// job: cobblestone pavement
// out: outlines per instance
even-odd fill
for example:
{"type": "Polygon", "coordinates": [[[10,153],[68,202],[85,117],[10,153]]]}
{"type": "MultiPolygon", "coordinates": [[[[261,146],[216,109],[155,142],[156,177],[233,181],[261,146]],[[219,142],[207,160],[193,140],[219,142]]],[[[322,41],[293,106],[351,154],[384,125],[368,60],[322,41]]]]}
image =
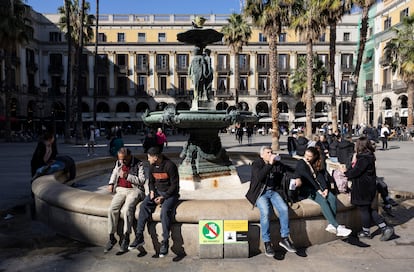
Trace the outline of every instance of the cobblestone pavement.
{"type": "MultiPolygon", "coordinates": [[[[395,226],[396,233],[395,238],[387,242],[381,242],[378,235],[370,240],[359,241],[352,236],[344,240],[337,240],[324,244],[301,249],[297,254],[278,252],[274,258],[266,257],[263,253],[246,259],[231,259],[209,260],[186,256],[177,257],[172,252],[166,258],[156,258],[147,254],[141,254],[137,251],[119,254],[117,248],[104,255],[102,248],[84,244],[61,237],[43,224],[31,218],[25,205],[30,197],[30,159],[36,143],[0,143],[0,230],[0,271],[214,271],[218,270],[233,271],[338,271],[409,271],[413,270],[414,222],[414,205],[413,194],[414,190],[412,161],[414,157],[414,142],[393,142],[389,144],[390,150],[377,152],[378,176],[384,176],[395,198],[401,204],[394,208],[394,217],[386,216],[388,222],[395,226]]],[[[232,152],[243,151],[257,152],[261,144],[270,144],[270,136],[256,136],[251,146],[238,144],[232,135],[223,135],[222,142],[227,150],[232,152]]],[[[64,144],[59,140],[59,153],[68,155],[79,161],[88,159],[85,147],[64,144]]],[[[179,152],[185,138],[181,136],[170,136],[168,152],[179,152]]],[[[141,152],[140,136],[125,136],[125,142],[135,152],[141,152]]],[[[97,149],[98,156],[106,156],[107,152],[106,140],[101,140],[97,149]]],[[[286,147],[286,139],[281,137],[281,149],[286,147]]]]}

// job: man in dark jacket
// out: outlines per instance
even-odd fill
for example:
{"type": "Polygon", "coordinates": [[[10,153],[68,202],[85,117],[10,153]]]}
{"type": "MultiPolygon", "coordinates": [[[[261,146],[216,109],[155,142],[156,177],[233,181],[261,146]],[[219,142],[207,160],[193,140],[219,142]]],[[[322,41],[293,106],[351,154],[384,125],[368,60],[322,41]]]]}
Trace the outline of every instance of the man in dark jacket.
{"type": "Polygon", "coordinates": [[[338,162],[342,164],[344,164],[349,168],[350,168],[353,154],[354,154],[355,150],[355,145],[352,141],[352,136],[348,136],[344,139],[340,138],[337,147],[338,162]]]}
{"type": "Polygon", "coordinates": [[[258,207],[260,212],[260,223],[262,235],[262,239],[264,243],[265,251],[266,256],[273,257],[275,253],[271,242],[270,231],[270,215],[272,211],[272,204],[278,212],[280,224],[280,232],[282,239],[278,244],[290,252],[296,252],[296,250],[289,238],[289,229],[288,208],[286,203],[276,190],[280,183],[283,176],[284,166],[280,161],[280,156],[273,154],[270,146],[262,146],[260,150],[260,157],[253,162],[252,167],[252,173],[250,186],[246,196],[250,203],[258,207]]]}
{"type": "Polygon", "coordinates": [[[296,143],[296,155],[301,156],[303,156],[307,147],[307,145],[309,141],[304,135],[303,132],[299,132],[298,135],[295,145],[296,143]]]}
{"type": "Polygon", "coordinates": [[[149,170],[148,181],[149,193],[145,198],[140,206],[140,210],[138,218],[135,241],[130,245],[128,249],[132,249],[144,245],[144,241],[143,234],[145,226],[158,205],[162,204],[161,209],[161,223],[163,231],[162,235],[163,239],[160,249],[159,257],[163,257],[168,254],[170,233],[173,214],[173,210],[178,203],[179,195],[179,175],[177,166],[172,161],[162,154],[158,147],[150,147],[147,153],[149,164],[149,170]]]}

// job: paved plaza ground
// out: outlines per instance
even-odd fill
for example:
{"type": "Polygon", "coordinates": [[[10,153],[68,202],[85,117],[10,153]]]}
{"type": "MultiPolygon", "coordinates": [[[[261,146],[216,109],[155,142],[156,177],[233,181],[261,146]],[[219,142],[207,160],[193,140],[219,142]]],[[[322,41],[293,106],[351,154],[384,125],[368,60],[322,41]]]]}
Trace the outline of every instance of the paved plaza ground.
{"type": "MultiPolygon", "coordinates": [[[[413,166],[414,152],[414,142],[410,141],[402,142],[390,141],[389,150],[376,152],[378,176],[384,176],[394,196],[400,204],[394,210],[395,217],[387,217],[387,221],[395,226],[396,236],[388,242],[380,242],[378,236],[371,240],[360,241],[352,237],[302,249],[296,254],[279,252],[275,258],[269,258],[263,254],[252,256],[247,259],[231,259],[209,260],[186,256],[179,258],[172,253],[161,259],[148,255],[140,255],[135,251],[121,255],[117,254],[117,248],[104,255],[102,248],[83,244],[57,235],[43,224],[30,218],[25,207],[30,195],[30,159],[36,143],[0,143],[0,271],[218,271],[325,271],[412,271],[414,266],[414,219],[414,201],[412,196],[414,191],[414,170],[413,166]]],[[[270,144],[270,136],[255,135],[252,146],[238,144],[233,135],[223,134],[221,143],[230,152],[246,151],[257,152],[262,144],[270,144]]],[[[58,140],[59,153],[71,156],[77,161],[88,160],[86,147],[64,144],[61,139],[58,140]]],[[[181,135],[169,136],[169,146],[165,152],[179,152],[186,138],[181,135]]],[[[141,136],[126,135],[123,140],[135,153],[142,152],[141,136]]],[[[103,138],[98,141],[97,155],[102,157],[108,154],[107,140],[103,138]]],[[[281,137],[281,148],[286,149],[286,138],[281,137]]],[[[287,153],[285,149],[281,153],[287,153]]]]}

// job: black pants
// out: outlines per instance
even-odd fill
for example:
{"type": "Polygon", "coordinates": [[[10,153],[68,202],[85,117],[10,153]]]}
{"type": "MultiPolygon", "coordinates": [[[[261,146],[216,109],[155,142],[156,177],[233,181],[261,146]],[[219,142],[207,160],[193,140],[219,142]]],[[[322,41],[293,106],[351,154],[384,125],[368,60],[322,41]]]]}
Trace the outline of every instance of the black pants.
{"type": "Polygon", "coordinates": [[[383,178],[377,178],[377,182],[376,184],[377,190],[383,200],[383,201],[386,205],[387,203],[386,197],[387,198],[389,194],[387,185],[383,180],[383,178]]]}
{"type": "Polygon", "coordinates": [[[383,149],[387,149],[388,147],[388,141],[387,137],[382,137],[381,136],[382,146],[383,149]]]}
{"type": "Polygon", "coordinates": [[[360,205],[356,206],[358,207],[360,214],[363,228],[370,228],[371,226],[371,218],[372,220],[377,225],[378,225],[382,223],[385,223],[385,221],[383,217],[379,215],[377,211],[371,208],[371,205],[360,205]]]}

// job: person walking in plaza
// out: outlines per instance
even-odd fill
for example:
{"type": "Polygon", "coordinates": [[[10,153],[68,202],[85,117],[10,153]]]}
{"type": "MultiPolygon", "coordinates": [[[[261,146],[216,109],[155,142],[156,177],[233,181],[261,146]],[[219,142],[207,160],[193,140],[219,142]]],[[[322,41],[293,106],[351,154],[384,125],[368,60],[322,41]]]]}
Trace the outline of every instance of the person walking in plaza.
{"type": "Polygon", "coordinates": [[[158,145],[156,136],[153,130],[150,130],[145,137],[143,141],[143,147],[144,153],[147,153],[149,149],[150,148],[158,145]]]}
{"type": "Polygon", "coordinates": [[[93,125],[91,125],[87,134],[88,143],[87,144],[88,151],[87,155],[88,157],[92,155],[96,155],[95,150],[95,129],[93,125]]]}
{"type": "Polygon", "coordinates": [[[382,142],[382,150],[387,150],[388,148],[388,136],[390,135],[390,131],[388,126],[389,125],[385,124],[381,127],[380,132],[380,138],[382,142]]]}
{"type": "Polygon", "coordinates": [[[382,235],[380,239],[382,241],[387,241],[393,236],[394,230],[392,227],[387,225],[384,218],[378,214],[377,210],[372,208],[371,206],[377,194],[377,180],[375,162],[376,160],[373,147],[368,137],[362,136],[357,140],[355,149],[356,153],[352,168],[347,170],[343,165],[341,169],[350,181],[352,179],[351,198],[351,203],[359,209],[362,223],[362,230],[358,234],[358,238],[371,238],[370,229],[372,220],[381,229],[382,235]]]}
{"type": "Polygon", "coordinates": [[[118,159],[115,164],[109,181],[108,190],[109,192],[114,194],[108,211],[108,225],[109,239],[104,249],[104,252],[109,252],[117,242],[115,236],[118,226],[118,222],[121,214],[124,222],[123,227],[123,232],[121,238],[121,252],[127,252],[130,241],[130,235],[133,223],[135,210],[137,205],[145,196],[145,192],[144,185],[146,181],[146,177],[143,162],[133,156],[132,155],[130,150],[124,147],[123,147],[118,150],[118,159]]]}
{"type": "Polygon", "coordinates": [[[58,153],[57,146],[55,139],[54,132],[52,131],[46,131],[43,135],[38,143],[34,152],[32,156],[31,163],[31,174],[33,178],[36,174],[36,171],[40,168],[44,166],[51,165],[54,161],[58,153]]]}
{"type": "Polygon", "coordinates": [[[168,145],[167,137],[166,136],[161,128],[158,128],[156,135],[157,143],[158,147],[161,153],[162,152],[163,152],[164,145],[168,145]]]}
{"type": "Polygon", "coordinates": [[[278,155],[273,154],[270,146],[262,146],[260,150],[260,158],[258,158],[252,163],[251,174],[251,182],[246,197],[253,206],[257,206],[260,212],[260,221],[262,241],[264,242],[265,256],[273,257],[275,253],[271,240],[270,229],[270,215],[272,211],[272,206],[277,210],[280,224],[280,230],[281,240],[278,244],[290,252],[297,252],[289,237],[290,232],[289,228],[288,207],[285,201],[277,191],[280,186],[283,174],[286,170],[284,164],[281,163],[278,155]]]}
{"type": "Polygon", "coordinates": [[[168,158],[162,154],[158,147],[151,147],[147,153],[149,164],[149,193],[145,198],[141,204],[138,219],[136,231],[136,239],[130,244],[129,248],[130,250],[136,248],[145,244],[143,235],[145,226],[157,206],[161,205],[161,210],[162,240],[159,252],[159,257],[163,257],[168,254],[169,246],[169,240],[173,214],[173,210],[178,203],[179,195],[179,176],[177,166],[168,158]]]}
{"type": "Polygon", "coordinates": [[[327,171],[323,167],[320,151],[314,147],[310,147],[306,149],[303,159],[298,161],[295,173],[296,177],[300,178],[301,182],[299,185],[299,193],[301,197],[311,199],[320,205],[322,213],[329,223],[325,230],[338,236],[347,237],[352,231],[344,226],[339,224],[336,219],[336,213],[337,209],[336,202],[337,200],[335,195],[329,191],[327,171]]]}

